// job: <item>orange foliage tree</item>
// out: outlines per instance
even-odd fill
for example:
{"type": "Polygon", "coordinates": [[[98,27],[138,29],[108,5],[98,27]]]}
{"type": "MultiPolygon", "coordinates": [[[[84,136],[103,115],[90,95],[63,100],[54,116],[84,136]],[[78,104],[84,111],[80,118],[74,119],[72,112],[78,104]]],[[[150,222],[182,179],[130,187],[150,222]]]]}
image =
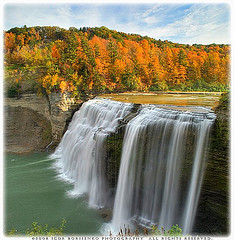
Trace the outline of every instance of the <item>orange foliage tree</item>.
{"type": "Polygon", "coordinates": [[[121,33],[110,30],[104,27],[98,28],[83,28],[79,30],[75,28],[71,28],[67,30],[56,27],[39,27],[29,28],[26,27],[22,28],[14,28],[4,33],[4,41],[5,65],[17,64],[27,66],[39,66],[43,69],[44,74],[38,82],[47,92],[56,91],[70,91],[79,96],[82,93],[92,92],[97,93],[108,91],[115,91],[136,90],[140,91],[155,90],[209,90],[213,91],[220,90],[228,90],[230,83],[230,45],[191,45],[176,44],[166,41],[157,40],[147,37],[142,37],[139,35],[121,33]]]}

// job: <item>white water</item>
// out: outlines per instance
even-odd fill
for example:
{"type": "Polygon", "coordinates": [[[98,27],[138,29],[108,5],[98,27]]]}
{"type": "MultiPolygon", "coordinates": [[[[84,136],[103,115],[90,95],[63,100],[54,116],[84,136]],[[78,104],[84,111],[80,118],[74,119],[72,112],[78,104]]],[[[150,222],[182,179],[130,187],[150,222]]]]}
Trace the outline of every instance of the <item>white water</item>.
{"type": "MultiPolygon", "coordinates": [[[[130,121],[127,125],[123,142],[121,161],[113,212],[113,217],[110,228],[113,232],[117,232],[125,225],[133,226],[138,223],[147,226],[156,225],[168,229],[177,223],[182,228],[184,233],[192,233],[204,173],[206,152],[210,129],[215,118],[214,114],[208,112],[204,113],[193,113],[167,109],[150,105],[142,107],[137,116],[130,121]]],[[[106,154],[105,143],[107,136],[119,126],[119,121],[125,117],[131,112],[132,104],[124,103],[101,99],[95,99],[84,103],[80,110],[76,112],[60,144],[53,155],[57,159],[57,166],[61,171],[63,178],[74,183],[74,190],[68,194],[74,197],[87,193],[89,198],[89,207],[107,207],[109,190],[105,175],[105,168],[106,154]]]]}
{"type": "Polygon", "coordinates": [[[109,100],[100,99],[88,100],[83,104],[80,110],[75,113],[69,127],[52,157],[58,159],[56,164],[64,175],[64,179],[74,182],[74,190],[68,194],[78,196],[87,193],[89,198],[89,206],[94,207],[103,207],[107,204],[108,196],[108,187],[104,177],[105,165],[105,139],[110,133],[115,131],[119,124],[119,121],[131,111],[132,104],[121,103],[109,100]]]}
{"type": "Polygon", "coordinates": [[[138,116],[137,116],[128,123],[124,139],[118,183],[114,206],[112,224],[112,231],[118,231],[124,225],[135,224],[150,225],[155,224],[166,229],[171,228],[173,224],[178,224],[182,228],[184,233],[191,233],[196,213],[200,190],[204,171],[205,159],[205,152],[208,141],[209,131],[215,116],[211,114],[195,114],[172,110],[161,109],[156,107],[147,107],[142,109],[138,116]],[[182,186],[181,178],[183,173],[183,167],[187,160],[192,162],[190,168],[191,173],[187,181],[187,186],[182,186]],[[194,149],[193,153],[187,153],[187,148],[191,147],[187,140],[192,137],[193,139],[194,149]]]}
{"type": "Polygon", "coordinates": [[[184,212],[183,219],[183,223],[182,221],[184,231],[185,233],[189,233],[193,227],[193,223],[197,208],[197,206],[201,189],[202,182],[205,168],[205,161],[204,161],[206,157],[204,149],[206,149],[209,141],[209,134],[211,125],[210,121],[205,120],[196,130],[197,130],[197,140],[194,159],[193,163],[192,172],[188,194],[186,205],[184,212]]]}

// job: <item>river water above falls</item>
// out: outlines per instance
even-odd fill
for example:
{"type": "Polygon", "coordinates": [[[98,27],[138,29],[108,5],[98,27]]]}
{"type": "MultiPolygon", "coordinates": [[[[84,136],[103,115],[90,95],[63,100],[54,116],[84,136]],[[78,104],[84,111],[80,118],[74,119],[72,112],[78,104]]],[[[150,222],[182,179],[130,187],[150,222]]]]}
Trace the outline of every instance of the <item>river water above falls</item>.
{"type": "Polygon", "coordinates": [[[184,104],[174,104],[183,106],[164,106],[173,104],[169,102],[156,102],[165,105],[161,107],[152,105],[152,100],[141,101],[149,105],[134,105],[138,100],[125,103],[99,98],[87,101],[82,106],[80,110],[75,113],[68,129],[55,152],[50,158],[46,155],[38,155],[17,157],[8,155],[6,159],[6,203],[6,226],[8,230],[14,227],[20,230],[29,226],[31,222],[37,221],[42,224],[57,225],[64,217],[67,221],[67,228],[66,233],[90,234],[99,234],[103,221],[94,208],[113,208],[113,218],[110,224],[112,230],[117,231],[126,223],[132,226],[140,224],[148,227],[155,223],[167,229],[178,223],[185,233],[192,233],[195,216],[205,168],[206,153],[209,141],[209,134],[215,115],[208,109],[215,105],[218,100],[219,96],[212,96],[206,105],[204,99],[189,107],[183,108],[184,104]],[[118,135],[123,132],[122,149],[115,149],[122,152],[119,169],[116,165],[109,174],[117,174],[119,179],[114,187],[108,182],[107,173],[109,158],[106,147],[106,143],[111,135],[118,135]],[[64,182],[57,180],[56,176],[61,178],[64,182]]]}
{"type": "Polygon", "coordinates": [[[175,106],[182,106],[181,110],[182,109],[186,109],[186,107],[191,110],[192,108],[192,111],[197,111],[196,106],[212,108],[218,105],[219,100],[221,95],[221,93],[208,93],[210,94],[202,93],[187,93],[180,92],[176,93],[166,93],[168,94],[162,93],[157,94],[155,93],[127,93],[105,94],[101,95],[98,97],[110,99],[112,100],[130,103],[145,104],[165,105],[169,105],[170,107],[175,106]]]}

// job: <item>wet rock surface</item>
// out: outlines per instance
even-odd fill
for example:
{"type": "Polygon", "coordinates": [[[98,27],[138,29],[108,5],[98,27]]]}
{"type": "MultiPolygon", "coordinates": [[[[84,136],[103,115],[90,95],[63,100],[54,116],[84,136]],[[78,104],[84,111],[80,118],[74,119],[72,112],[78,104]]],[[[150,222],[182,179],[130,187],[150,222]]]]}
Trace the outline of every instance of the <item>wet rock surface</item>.
{"type": "MultiPolygon", "coordinates": [[[[49,100],[34,94],[25,94],[19,99],[14,98],[12,99],[6,98],[4,104],[4,113],[5,117],[4,128],[4,136],[5,152],[22,153],[45,150],[47,146],[51,143],[49,150],[52,150],[60,141],[63,134],[66,130],[74,112],[81,106],[82,101],[77,102],[68,96],[54,93],[49,96],[49,100]]],[[[229,152],[230,148],[229,144],[230,140],[229,122],[230,118],[229,102],[227,98],[226,100],[220,102],[220,104],[215,110],[217,117],[212,129],[209,156],[198,208],[194,231],[199,234],[224,235],[229,233],[229,215],[230,210],[229,206],[230,198],[230,156],[229,152]]],[[[127,122],[134,116],[139,106],[136,107],[133,114],[128,116],[116,133],[112,134],[108,137],[106,145],[107,151],[106,177],[112,190],[112,195],[115,196],[115,190],[118,177],[122,145],[124,134],[124,128],[127,122]]],[[[101,214],[104,219],[109,221],[111,210],[106,211],[102,210],[101,214]]]]}
{"type": "Polygon", "coordinates": [[[230,116],[229,101],[228,96],[222,98],[219,105],[215,110],[216,115],[217,117],[211,133],[211,139],[206,172],[204,179],[197,216],[195,227],[195,231],[199,233],[203,233],[215,235],[225,235],[229,233],[230,207],[229,208],[230,198],[230,135],[230,125],[229,127],[230,116]]]}

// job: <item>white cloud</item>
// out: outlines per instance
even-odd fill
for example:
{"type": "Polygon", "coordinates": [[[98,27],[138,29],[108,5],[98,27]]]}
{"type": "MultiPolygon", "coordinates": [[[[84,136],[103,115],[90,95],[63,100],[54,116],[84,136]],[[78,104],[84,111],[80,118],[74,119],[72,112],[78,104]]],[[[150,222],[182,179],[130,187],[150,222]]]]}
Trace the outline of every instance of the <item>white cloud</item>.
{"type": "Polygon", "coordinates": [[[77,13],[73,13],[73,25],[76,27],[95,27],[105,25],[104,23],[103,25],[103,17],[100,11],[99,7],[98,7],[94,5],[89,5],[91,6],[86,8],[82,8],[82,11],[80,11],[76,14],[77,13]]]}
{"type": "Polygon", "coordinates": [[[106,26],[109,28],[128,33],[135,33],[152,37],[163,40],[167,39],[176,42],[193,44],[191,43],[230,43],[230,24],[228,14],[229,14],[228,5],[222,4],[195,4],[191,5],[175,4],[166,4],[142,5],[124,5],[120,12],[113,10],[117,6],[107,4],[103,5],[87,4],[78,5],[60,4],[20,4],[16,5],[6,5],[5,10],[5,30],[16,26],[20,27],[24,25],[31,26],[43,26],[48,25],[66,28],[73,26],[77,28],[85,26],[95,27],[96,26],[106,26]],[[109,13],[107,9],[112,9],[109,13]]]}
{"type": "Polygon", "coordinates": [[[25,25],[32,26],[40,26],[51,25],[65,27],[70,25],[71,21],[71,9],[69,5],[49,5],[43,4],[39,5],[29,4],[31,5],[25,4],[21,4],[17,5],[9,5],[5,6],[5,29],[7,29],[16,26],[20,27],[25,25]]]}
{"type": "MultiPolygon", "coordinates": [[[[154,25],[153,27],[141,29],[138,29],[141,34],[156,38],[157,39],[172,39],[175,41],[176,37],[179,42],[192,44],[193,43],[201,43],[205,44],[214,43],[230,43],[230,38],[229,21],[224,21],[228,13],[226,5],[213,5],[215,4],[208,5],[201,4],[197,5],[193,5],[190,9],[185,10],[185,15],[169,23],[166,23],[166,19],[162,20],[167,24],[159,27],[154,25]]],[[[169,9],[164,16],[165,19],[169,13],[169,9]]],[[[162,17],[162,12],[157,13],[162,17]]]]}
{"type": "Polygon", "coordinates": [[[156,23],[158,22],[157,18],[150,16],[151,17],[146,17],[144,20],[145,22],[149,24],[156,23]]]}

